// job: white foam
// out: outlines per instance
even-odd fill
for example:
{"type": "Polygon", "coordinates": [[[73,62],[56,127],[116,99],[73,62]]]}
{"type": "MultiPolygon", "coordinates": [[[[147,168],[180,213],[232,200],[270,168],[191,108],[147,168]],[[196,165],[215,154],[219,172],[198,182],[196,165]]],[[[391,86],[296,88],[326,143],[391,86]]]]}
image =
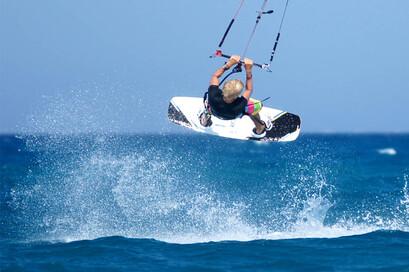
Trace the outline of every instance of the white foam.
{"type": "Polygon", "coordinates": [[[408,188],[409,177],[408,175],[404,175],[404,180],[405,182],[404,187],[402,191],[403,195],[403,197],[401,201],[401,206],[402,204],[405,209],[407,214],[409,217],[409,186],[408,188]]]}
{"type": "Polygon", "coordinates": [[[392,230],[409,231],[409,229],[402,227],[401,222],[387,221],[383,221],[379,218],[377,223],[367,224],[363,223],[359,224],[354,222],[341,220],[335,224],[325,226],[324,221],[328,211],[333,205],[326,199],[320,196],[313,196],[307,200],[302,211],[299,212],[297,221],[293,224],[288,226],[287,230],[281,231],[272,231],[263,226],[237,225],[233,225],[232,228],[225,232],[219,232],[206,235],[202,235],[195,233],[186,233],[182,235],[177,235],[169,237],[151,237],[165,242],[181,244],[189,244],[210,242],[231,241],[237,241],[244,242],[258,240],[276,240],[299,239],[322,238],[335,238],[367,234],[381,230],[392,230]]]}
{"type": "MultiPolygon", "coordinates": [[[[390,207],[397,215],[381,217],[381,212],[369,208],[361,211],[355,210],[331,219],[329,212],[334,205],[332,195],[336,188],[328,182],[325,167],[317,166],[315,157],[309,157],[305,163],[290,165],[282,180],[274,181],[269,195],[263,198],[249,189],[236,199],[223,189],[218,191],[203,173],[211,169],[202,169],[211,166],[193,167],[191,163],[197,164],[197,159],[184,151],[183,156],[170,152],[166,153],[152,147],[145,146],[139,153],[113,155],[105,151],[85,152],[72,161],[64,161],[55,165],[58,171],[51,171],[49,175],[42,176],[33,190],[26,191],[35,202],[44,203],[41,234],[39,236],[48,240],[67,241],[89,240],[103,237],[120,236],[131,238],[149,238],[172,243],[186,244],[225,241],[248,241],[264,239],[273,240],[307,238],[333,238],[364,234],[379,230],[408,230],[409,205],[408,179],[406,175],[400,207],[390,207]],[[275,202],[268,202],[273,198],[283,205],[276,209],[275,202]],[[263,201],[267,201],[266,209],[262,210],[263,201]]],[[[105,140],[98,138],[97,142],[103,145],[105,140]]],[[[38,214],[33,210],[34,221],[38,214]]]]}
{"type": "Polygon", "coordinates": [[[386,155],[393,156],[397,154],[397,151],[393,148],[384,148],[382,149],[378,149],[377,152],[382,155],[386,155]]]}
{"type": "MultiPolygon", "coordinates": [[[[289,225],[286,230],[278,231],[270,230],[271,226],[259,225],[255,225],[248,222],[243,218],[242,212],[246,207],[239,205],[239,207],[228,207],[224,204],[218,201],[211,195],[202,195],[200,196],[190,196],[194,204],[189,211],[190,216],[188,219],[192,221],[196,220],[197,225],[191,225],[186,228],[185,222],[174,222],[174,224],[180,224],[180,230],[175,229],[167,232],[162,229],[156,233],[152,230],[143,233],[133,230],[120,230],[116,232],[101,233],[98,225],[89,224],[82,226],[77,235],[62,238],[66,241],[87,240],[107,236],[119,235],[129,238],[142,238],[153,239],[169,243],[182,244],[190,244],[227,241],[237,241],[244,242],[258,240],[276,240],[299,239],[322,238],[335,238],[368,234],[380,230],[392,230],[409,231],[400,221],[388,220],[374,216],[369,213],[365,215],[365,219],[374,223],[358,223],[344,220],[340,220],[336,223],[331,225],[325,225],[324,223],[328,210],[334,205],[325,198],[321,196],[312,196],[305,201],[303,209],[297,215],[297,219],[294,223],[289,225]]],[[[407,190],[407,182],[404,189],[407,190]]]]}

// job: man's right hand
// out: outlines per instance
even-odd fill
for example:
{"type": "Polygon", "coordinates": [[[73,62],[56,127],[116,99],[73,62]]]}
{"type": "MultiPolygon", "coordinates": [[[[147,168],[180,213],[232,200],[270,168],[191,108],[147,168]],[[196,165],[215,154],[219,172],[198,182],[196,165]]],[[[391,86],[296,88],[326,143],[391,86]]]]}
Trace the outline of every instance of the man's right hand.
{"type": "Polygon", "coordinates": [[[231,67],[240,62],[240,56],[236,55],[232,55],[229,60],[227,64],[230,66],[228,67],[231,67]]]}
{"type": "Polygon", "coordinates": [[[245,58],[244,61],[246,71],[251,71],[251,70],[253,66],[253,60],[249,59],[250,58],[245,58]]]}

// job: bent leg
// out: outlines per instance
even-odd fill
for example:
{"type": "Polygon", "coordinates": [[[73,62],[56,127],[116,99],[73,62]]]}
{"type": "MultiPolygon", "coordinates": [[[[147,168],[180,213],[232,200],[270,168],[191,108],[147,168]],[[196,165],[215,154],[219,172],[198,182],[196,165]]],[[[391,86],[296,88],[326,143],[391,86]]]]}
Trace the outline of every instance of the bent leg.
{"type": "Polygon", "coordinates": [[[263,106],[262,102],[255,99],[250,98],[246,107],[246,113],[251,119],[254,123],[256,128],[256,132],[257,134],[261,134],[265,129],[266,127],[264,123],[261,119],[259,113],[261,110],[263,106]]]}
{"type": "Polygon", "coordinates": [[[263,132],[266,128],[266,126],[264,122],[261,119],[258,113],[255,115],[249,115],[250,119],[254,122],[256,129],[256,133],[259,134],[263,133],[263,132]]]}

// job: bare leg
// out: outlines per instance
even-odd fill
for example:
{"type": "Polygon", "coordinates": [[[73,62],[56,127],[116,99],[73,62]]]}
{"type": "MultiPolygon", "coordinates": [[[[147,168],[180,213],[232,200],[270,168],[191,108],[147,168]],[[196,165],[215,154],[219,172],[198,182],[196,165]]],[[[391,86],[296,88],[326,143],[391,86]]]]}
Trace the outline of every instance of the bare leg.
{"type": "Polygon", "coordinates": [[[265,125],[261,119],[259,115],[260,114],[255,114],[257,115],[249,115],[250,118],[254,123],[256,127],[256,132],[257,134],[261,134],[264,130],[266,127],[265,125]]]}

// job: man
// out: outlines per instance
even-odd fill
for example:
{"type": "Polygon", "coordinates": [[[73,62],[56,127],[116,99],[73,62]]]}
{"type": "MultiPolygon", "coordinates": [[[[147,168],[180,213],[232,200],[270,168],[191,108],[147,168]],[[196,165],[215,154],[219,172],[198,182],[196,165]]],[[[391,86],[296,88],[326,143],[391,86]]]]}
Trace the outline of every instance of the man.
{"type": "MultiPolygon", "coordinates": [[[[253,90],[252,70],[253,64],[253,60],[245,58],[244,63],[246,74],[246,79],[245,90],[241,96],[240,95],[244,87],[243,83],[239,80],[236,79],[227,81],[224,85],[222,89],[218,88],[220,83],[219,78],[233,66],[240,62],[240,56],[233,55],[226,64],[217,70],[211,77],[207,100],[209,110],[211,114],[221,119],[227,120],[231,120],[242,117],[244,115],[248,115],[255,124],[252,137],[259,138],[263,138],[266,134],[266,123],[260,119],[259,113],[262,107],[262,102],[250,98],[253,90]]],[[[202,125],[209,126],[210,118],[208,120],[204,119],[202,114],[201,119],[202,125]]]]}

